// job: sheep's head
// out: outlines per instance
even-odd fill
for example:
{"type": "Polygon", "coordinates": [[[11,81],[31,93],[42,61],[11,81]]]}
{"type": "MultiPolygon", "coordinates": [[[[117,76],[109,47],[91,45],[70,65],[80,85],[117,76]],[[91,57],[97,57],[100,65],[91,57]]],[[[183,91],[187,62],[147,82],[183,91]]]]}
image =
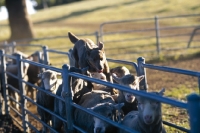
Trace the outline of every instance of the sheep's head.
{"type": "MultiPolygon", "coordinates": [[[[98,104],[95,106],[91,108],[90,109],[95,112],[99,114],[104,116],[105,117],[114,121],[116,121],[117,111],[118,110],[123,106],[124,106],[124,103],[116,104],[115,105],[111,103],[105,102],[107,103],[102,103],[98,104]]],[[[93,116],[94,124],[94,133],[105,133],[106,129],[110,128],[113,126],[104,121],[98,118],[94,117],[93,116]]]]}
{"type": "MultiPolygon", "coordinates": [[[[91,77],[105,81],[107,81],[106,78],[105,74],[103,73],[93,72],[92,74],[91,72],[91,77]]],[[[102,89],[107,87],[101,84],[93,83],[92,83],[94,87],[94,90],[97,90],[102,89]]]]}
{"type": "MultiPolygon", "coordinates": [[[[161,119],[161,103],[158,101],[154,101],[156,100],[149,99],[145,97],[141,97],[137,96],[138,104],[138,109],[141,119],[143,119],[144,123],[148,125],[149,125],[156,122],[157,121],[161,119]]],[[[152,92],[150,93],[156,94],[161,96],[165,95],[164,94],[165,89],[163,89],[159,92],[152,92]]]]}
{"type": "Polygon", "coordinates": [[[117,66],[119,67],[112,68],[110,71],[111,73],[115,73],[117,77],[121,78],[122,77],[131,73],[130,72],[125,66],[117,66]]]}
{"type": "Polygon", "coordinates": [[[48,70],[45,71],[41,73],[37,75],[39,76],[37,77],[41,78],[44,86],[45,90],[52,91],[54,90],[54,86],[56,85],[57,81],[57,76],[60,75],[60,74],[54,71],[48,70]]]}
{"type": "MultiPolygon", "coordinates": [[[[143,74],[142,76],[135,76],[131,74],[126,75],[121,78],[119,78],[114,74],[112,74],[114,80],[121,85],[123,85],[135,90],[139,90],[139,82],[144,78],[143,74]]],[[[123,94],[125,98],[125,100],[129,103],[130,103],[134,102],[135,98],[135,96],[133,94],[125,92],[123,92],[123,94]]]]}

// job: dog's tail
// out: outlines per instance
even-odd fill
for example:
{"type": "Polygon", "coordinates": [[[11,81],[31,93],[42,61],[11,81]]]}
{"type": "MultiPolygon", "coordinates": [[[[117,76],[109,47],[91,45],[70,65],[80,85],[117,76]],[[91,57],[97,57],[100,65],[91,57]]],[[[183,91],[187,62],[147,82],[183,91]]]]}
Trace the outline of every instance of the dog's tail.
{"type": "Polygon", "coordinates": [[[68,36],[71,42],[75,44],[79,39],[79,38],[72,33],[70,32],[68,32],[68,36]]]}

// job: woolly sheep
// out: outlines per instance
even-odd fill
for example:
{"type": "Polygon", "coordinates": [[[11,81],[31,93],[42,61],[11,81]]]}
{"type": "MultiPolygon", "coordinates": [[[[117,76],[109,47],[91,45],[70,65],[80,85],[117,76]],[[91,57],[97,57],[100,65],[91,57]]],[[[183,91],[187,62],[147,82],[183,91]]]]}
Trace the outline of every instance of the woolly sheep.
{"type": "MultiPolygon", "coordinates": [[[[93,72],[95,73],[91,73],[91,77],[96,79],[100,79],[104,81],[108,81],[106,79],[106,77],[104,73],[93,72]]],[[[102,85],[103,84],[92,83],[94,87],[93,89],[96,90],[102,90],[106,89],[106,86],[102,85]]]]}
{"type": "MultiPolygon", "coordinates": [[[[79,78],[72,77],[71,79],[72,80],[67,83],[70,83],[71,88],[73,95],[72,93],[73,102],[78,103],[83,95],[88,92],[92,91],[93,87],[92,83],[88,81],[84,81],[83,79],[79,79],[79,78]]],[[[65,103],[60,100],[56,98],[54,102],[54,112],[64,118],[66,118],[66,108],[65,103]]],[[[53,115],[53,119],[52,123],[53,127],[56,131],[60,132],[62,126],[64,126],[64,129],[67,130],[67,125],[61,121],[61,120],[54,116],[53,115]]],[[[70,72],[76,72],[76,73],[88,75],[89,74],[87,70],[88,68],[79,69],[74,67],[70,67],[70,72]]],[[[63,93],[64,89],[62,84],[61,84],[58,89],[56,93],[57,96],[64,97],[63,93]]]]}
{"type": "MultiPolygon", "coordinates": [[[[30,65],[27,71],[28,78],[28,82],[34,85],[40,86],[41,82],[40,77],[39,79],[38,75],[41,71],[41,68],[35,65],[31,64],[30,65]]],[[[44,61],[43,59],[39,59],[38,55],[39,51],[37,51],[27,57],[26,59],[28,59],[34,62],[43,63],[44,61]]],[[[36,101],[36,92],[38,91],[31,86],[29,84],[27,90],[27,95],[35,101],[36,101]]],[[[50,63],[47,64],[50,65],[50,63]]],[[[28,106],[30,106],[29,103],[28,106]]]]}
{"type": "MultiPolygon", "coordinates": [[[[6,65],[6,71],[16,76],[18,75],[18,69],[19,67],[16,61],[16,59],[12,59],[12,61],[7,64],[6,65]]],[[[19,87],[19,80],[13,77],[8,74],[7,75],[7,83],[17,89],[21,89],[19,87]]],[[[29,64],[25,62],[23,62],[22,65],[23,69],[22,70],[22,78],[24,81],[28,81],[27,70],[28,72],[29,64]]],[[[8,86],[8,90],[9,94],[10,95],[15,98],[18,103],[20,100],[20,98],[17,92],[13,90],[8,86]]],[[[20,107],[19,104],[16,103],[11,101],[10,103],[14,106],[14,104],[16,108],[19,112],[20,111],[20,107]]],[[[16,53],[12,54],[12,56],[16,56],[18,54],[24,54],[21,52],[16,53]]],[[[25,84],[24,83],[22,84],[25,89],[25,84]]],[[[0,73],[2,73],[1,70],[0,73]]],[[[22,56],[23,58],[23,55],[22,56]]]]}
{"type": "MultiPolygon", "coordinates": [[[[123,105],[123,103],[117,104],[116,104],[114,100],[110,94],[104,91],[98,90],[94,90],[94,91],[86,93],[87,94],[83,95],[79,103],[77,103],[83,107],[90,109],[95,112],[114,121],[117,121],[117,110],[121,108],[123,105]]],[[[76,125],[81,127],[84,130],[89,133],[106,133],[117,132],[117,128],[105,122],[98,118],[94,117],[91,115],[85,112],[78,109],[75,109],[74,117],[76,125]]]]}
{"type": "MultiPolygon", "coordinates": [[[[41,89],[43,89],[52,93],[55,94],[58,88],[58,86],[62,83],[60,83],[58,78],[57,77],[58,73],[50,70],[47,70],[42,73],[38,74],[38,77],[40,77],[42,81],[41,89]]],[[[37,104],[38,104],[51,111],[53,111],[54,107],[54,97],[49,95],[44,92],[40,91],[37,91],[37,104]]],[[[42,121],[46,123],[50,122],[50,121],[52,118],[51,114],[45,111],[44,110],[37,106],[37,111],[40,116],[42,121]]],[[[44,125],[42,131],[44,133],[48,132],[47,131],[47,129],[44,125]]]]}
{"type": "MultiPolygon", "coordinates": [[[[10,77],[7,73],[7,83],[17,89],[21,89],[19,87],[19,80],[11,76],[10,77]]],[[[7,66],[6,71],[11,73],[15,75],[16,77],[18,74],[18,65],[14,64],[11,64],[7,66]]],[[[8,89],[9,95],[13,96],[16,100],[18,103],[20,100],[20,98],[18,93],[10,88],[9,86],[8,89]]],[[[26,74],[27,72],[27,68],[28,70],[29,65],[28,63],[24,63],[23,71],[24,71],[22,75],[22,79],[25,81],[28,81],[28,78],[26,74]]],[[[11,102],[12,106],[13,105],[15,104],[16,108],[19,112],[20,109],[19,106],[20,105],[14,102],[11,102]]],[[[25,85],[23,82],[23,86],[25,89],[25,85]]]]}
{"type": "Polygon", "coordinates": [[[118,78],[121,78],[126,75],[130,74],[130,71],[128,70],[129,69],[124,66],[119,66],[111,69],[110,70],[111,73],[115,73],[118,78]]]}
{"type": "MultiPolygon", "coordinates": [[[[126,115],[121,123],[122,124],[141,133],[166,133],[164,126],[163,128],[162,118],[161,103],[158,101],[153,100],[145,97],[141,97],[137,96],[138,104],[138,111],[133,111],[129,113],[126,115]]],[[[159,92],[151,92],[151,93],[163,96],[165,89],[163,89],[159,92]]],[[[120,133],[126,133],[125,131],[121,130],[120,129],[120,133]]]]}
{"type": "MultiPolygon", "coordinates": [[[[115,96],[115,101],[119,103],[124,102],[125,104],[122,108],[123,113],[124,111],[124,115],[125,115],[129,112],[133,110],[137,110],[137,100],[136,100],[134,95],[133,94],[122,91],[119,90],[119,95],[115,96]]],[[[121,78],[119,78],[115,75],[113,73],[113,77],[114,81],[115,81],[121,85],[123,85],[130,88],[130,89],[139,90],[139,82],[145,77],[143,76],[135,76],[131,74],[126,75],[121,78]]]]}

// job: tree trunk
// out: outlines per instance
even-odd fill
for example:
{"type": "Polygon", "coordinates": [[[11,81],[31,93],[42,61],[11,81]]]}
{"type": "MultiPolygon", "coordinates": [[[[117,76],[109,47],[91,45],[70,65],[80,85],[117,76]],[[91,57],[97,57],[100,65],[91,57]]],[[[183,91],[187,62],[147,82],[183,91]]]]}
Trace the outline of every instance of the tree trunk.
{"type": "Polygon", "coordinates": [[[48,8],[47,0],[42,0],[43,8],[44,9],[48,8]]]}
{"type": "Polygon", "coordinates": [[[5,0],[6,7],[8,11],[9,18],[9,22],[11,33],[10,41],[15,40],[23,39],[28,38],[33,38],[34,36],[32,29],[32,24],[28,16],[26,4],[26,0],[5,0]]]}

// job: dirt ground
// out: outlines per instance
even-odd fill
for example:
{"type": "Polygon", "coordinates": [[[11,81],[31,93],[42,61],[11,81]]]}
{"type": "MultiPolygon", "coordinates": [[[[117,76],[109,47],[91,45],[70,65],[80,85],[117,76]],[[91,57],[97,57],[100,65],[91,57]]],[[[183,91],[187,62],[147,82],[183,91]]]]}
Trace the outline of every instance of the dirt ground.
{"type": "MultiPolygon", "coordinates": [[[[174,89],[181,89],[181,87],[178,87],[183,85],[192,90],[190,92],[196,91],[197,93],[197,90],[193,90],[199,87],[198,86],[198,82],[197,78],[190,76],[188,76],[177,74],[166,72],[162,72],[154,70],[147,69],[146,71],[147,73],[147,79],[149,88],[147,89],[152,90],[159,90],[164,87],[168,91],[174,91],[174,89]]],[[[200,56],[196,56],[198,57],[188,59],[172,61],[167,61],[163,63],[152,63],[156,65],[175,67],[176,68],[186,69],[194,71],[200,71],[200,56]]],[[[1,116],[0,121],[0,133],[16,133],[20,132],[16,125],[13,125],[13,123],[9,116],[1,116]]],[[[29,120],[33,126],[34,126],[39,130],[40,130],[42,126],[41,125],[39,122],[32,117],[29,116],[29,120]]],[[[33,104],[28,110],[34,114],[38,115],[37,114],[36,108],[33,104]]],[[[21,120],[19,118],[15,117],[16,118],[19,120],[21,120]]],[[[188,94],[183,94],[186,95],[188,94]]]]}
{"type": "MultiPolygon", "coordinates": [[[[165,88],[170,91],[174,88],[179,88],[179,86],[184,86],[189,89],[193,89],[198,88],[198,78],[196,77],[185,75],[172,73],[168,72],[164,72],[150,69],[146,69],[147,75],[147,80],[149,87],[150,90],[159,90],[164,87],[165,88]]],[[[166,66],[183,69],[194,71],[199,71],[200,73],[200,56],[197,56],[193,58],[179,60],[171,61],[167,61],[163,63],[155,63],[155,65],[166,66]]]]}

